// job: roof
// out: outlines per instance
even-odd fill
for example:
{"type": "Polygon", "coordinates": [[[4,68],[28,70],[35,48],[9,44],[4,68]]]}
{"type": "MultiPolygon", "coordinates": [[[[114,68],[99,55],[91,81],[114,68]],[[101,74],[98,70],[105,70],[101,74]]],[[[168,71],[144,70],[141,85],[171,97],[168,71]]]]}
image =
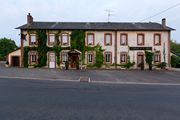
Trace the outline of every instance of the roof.
{"type": "Polygon", "coordinates": [[[17,29],[41,29],[58,30],[77,30],[75,29],[82,30],[128,30],[133,30],[154,31],[170,31],[175,29],[168,27],[163,27],[163,25],[158,23],[151,22],[147,23],[129,23],[111,22],[77,22],[34,22],[31,24],[26,24],[16,28],[17,29]]]}

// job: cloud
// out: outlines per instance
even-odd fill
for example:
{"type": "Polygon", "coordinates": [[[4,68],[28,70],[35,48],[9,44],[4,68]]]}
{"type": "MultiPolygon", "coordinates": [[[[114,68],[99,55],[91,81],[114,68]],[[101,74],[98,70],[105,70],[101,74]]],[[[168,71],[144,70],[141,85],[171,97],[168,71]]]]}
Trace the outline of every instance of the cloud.
{"type": "MultiPolygon", "coordinates": [[[[167,1],[159,0],[152,0],[148,1],[142,0],[135,1],[129,0],[123,1],[125,0],[67,0],[13,0],[6,0],[1,2],[1,9],[0,14],[1,14],[0,18],[1,20],[0,24],[1,28],[0,37],[8,37],[14,39],[16,43],[20,44],[19,38],[18,33],[19,35],[19,30],[13,29],[16,27],[26,23],[26,16],[28,12],[32,13],[34,20],[39,21],[69,21],[73,22],[82,21],[96,21],[98,22],[103,21],[107,21],[107,13],[103,10],[109,9],[113,11],[111,17],[111,21],[122,22],[138,22],[143,19],[153,15],[169,7],[178,3],[178,0],[165,0],[167,1]]],[[[180,42],[179,35],[180,25],[179,27],[180,21],[179,22],[180,16],[179,17],[180,5],[160,15],[146,21],[161,22],[161,18],[167,18],[167,24],[172,27],[178,30],[173,33],[172,38],[180,42]]]]}

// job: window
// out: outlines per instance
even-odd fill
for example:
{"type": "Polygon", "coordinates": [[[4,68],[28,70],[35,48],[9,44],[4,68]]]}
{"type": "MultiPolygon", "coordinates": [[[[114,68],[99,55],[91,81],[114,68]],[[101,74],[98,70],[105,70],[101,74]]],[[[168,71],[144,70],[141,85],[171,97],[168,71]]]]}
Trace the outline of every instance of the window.
{"type": "Polygon", "coordinates": [[[93,63],[93,53],[88,53],[87,56],[88,63],[93,63]]]}
{"type": "Polygon", "coordinates": [[[90,45],[94,45],[94,34],[93,33],[89,33],[88,35],[87,33],[87,44],[90,45]]]}
{"type": "Polygon", "coordinates": [[[61,37],[61,45],[68,45],[69,41],[69,35],[67,34],[62,34],[61,37]]]}
{"type": "Polygon", "coordinates": [[[144,34],[138,34],[137,37],[137,45],[144,45],[144,34]]]}
{"type": "Polygon", "coordinates": [[[127,53],[121,53],[120,58],[120,62],[123,63],[127,63],[127,53]]]}
{"type": "Polygon", "coordinates": [[[32,45],[36,44],[36,35],[34,34],[30,34],[30,45],[32,45]]]}
{"type": "Polygon", "coordinates": [[[49,45],[53,45],[55,42],[55,35],[53,34],[49,34],[49,45]]]}
{"type": "Polygon", "coordinates": [[[68,54],[66,53],[61,53],[61,62],[65,62],[68,61],[68,54]]]}
{"type": "Polygon", "coordinates": [[[161,45],[161,35],[159,34],[155,34],[154,37],[154,45],[161,45]]]}
{"type": "Polygon", "coordinates": [[[155,54],[154,57],[154,63],[160,63],[161,61],[161,57],[159,53],[157,54],[155,54]]]}
{"type": "Polygon", "coordinates": [[[111,63],[111,59],[112,57],[111,52],[106,52],[105,55],[105,62],[107,63],[111,63]]]}
{"type": "Polygon", "coordinates": [[[112,34],[108,33],[109,34],[105,34],[105,44],[106,46],[111,45],[112,45],[112,34]]]}
{"type": "Polygon", "coordinates": [[[31,55],[31,62],[36,62],[37,60],[37,59],[36,55],[31,55]]]}
{"type": "Polygon", "coordinates": [[[121,34],[121,45],[127,45],[128,43],[128,35],[126,34],[121,34]]]}

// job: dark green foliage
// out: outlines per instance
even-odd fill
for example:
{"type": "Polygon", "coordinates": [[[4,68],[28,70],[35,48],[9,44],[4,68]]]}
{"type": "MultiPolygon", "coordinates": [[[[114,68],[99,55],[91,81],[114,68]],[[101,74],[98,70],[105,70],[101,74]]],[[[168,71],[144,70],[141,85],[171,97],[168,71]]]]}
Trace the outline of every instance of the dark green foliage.
{"type": "Polygon", "coordinates": [[[14,41],[10,39],[6,38],[2,38],[1,40],[0,38],[0,60],[5,60],[7,55],[9,55],[7,54],[15,50],[17,47],[14,41]]]}
{"type": "Polygon", "coordinates": [[[149,70],[153,69],[152,68],[152,64],[154,53],[153,52],[145,51],[146,63],[148,63],[149,67],[149,70]]]}
{"type": "Polygon", "coordinates": [[[73,32],[72,30],[71,37],[71,49],[76,49],[82,52],[82,53],[81,57],[83,58],[81,58],[84,64],[85,54],[85,31],[81,30],[74,30],[73,32]]]}
{"type": "Polygon", "coordinates": [[[135,64],[135,62],[132,62],[128,61],[128,63],[121,65],[119,66],[121,66],[128,69],[134,66],[135,64]]]}
{"type": "Polygon", "coordinates": [[[104,59],[103,52],[104,51],[100,45],[98,45],[100,44],[96,45],[94,50],[96,51],[95,65],[95,66],[99,68],[102,67],[104,59]]]}
{"type": "Polygon", "coordinates": [[[47,42],[47,37],[46,30],[37,30],[37,37],[38,45],[37,49],[38,55],[38,67],[41,67],[46,66],[47,59],[47,55],[48,47],[46,46],[47,42]]]}
{"type": "Polygon", "coordinates": [[[60,53],[62,49],[61,46],[59,46],[58,44],[53,46],[53,50],[56,54],[57,59],[56,62],[59,67],[60,63],[60,53]]]}
{"type": "Polygon", "coordinates": [[[156,67],[163,69],[166,67],[167,63],[163,62],[157,65],[159,66],[156,67]]]}
{"type": "Polygon", "coordinates": [[[174,43],[172,40],[170,44],[171,50],[172,51],[176,53],[180,53],[180,44],[178,43],[176,43],[176,40],[174,43]]]}
{"type": "Polygon", "coordinates": [[[31,51],[36,51],[38,49],[35,47],[24,47],[23,52],[24,50],[23,55],[23,65],[24,67],[28,67],[28,52],[31,51]]]}
{"type": "Polygon", "coordinates": [[[176,67],[179,63],[180,65],[180,57],[175,57],[177,56],[173,55],[171,57],[171,67],[176,67]]]}

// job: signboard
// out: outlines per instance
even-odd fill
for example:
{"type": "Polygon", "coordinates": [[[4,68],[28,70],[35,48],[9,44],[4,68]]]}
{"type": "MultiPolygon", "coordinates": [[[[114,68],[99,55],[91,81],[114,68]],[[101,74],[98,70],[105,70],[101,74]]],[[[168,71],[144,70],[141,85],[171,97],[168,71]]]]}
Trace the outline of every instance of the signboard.
{"type": "Polygon", "coordinates": [[[152,47],[129,47],[130,50],[152,50],[152,47]]]}

